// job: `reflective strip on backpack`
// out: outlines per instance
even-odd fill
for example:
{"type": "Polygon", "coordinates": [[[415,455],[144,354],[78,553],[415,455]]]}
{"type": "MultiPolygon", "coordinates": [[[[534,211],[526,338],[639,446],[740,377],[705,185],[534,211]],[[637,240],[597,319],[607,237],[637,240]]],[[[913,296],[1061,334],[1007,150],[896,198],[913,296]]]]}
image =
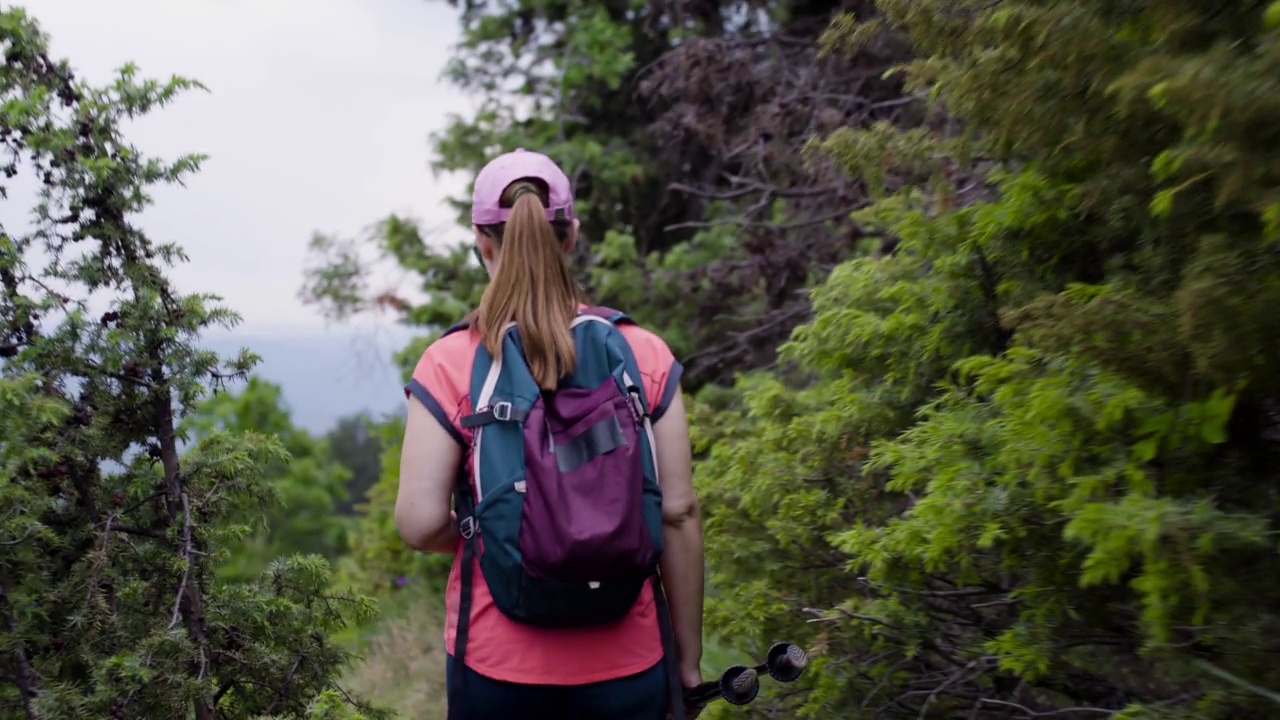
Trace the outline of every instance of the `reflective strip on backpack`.
{"type": "MultiPolygon", "coordinates": [[[[491,365],[484,383],[473,407],[473,412],[477,412],[488,408],[500,376],[502,363],[501,359],[491,357],[491,365]]],[[[480,468],[481,464],[481,444],[483,433],[483,426],[475,429],[475,436],[473,452],[473,470],[472,474],[475,487],[475,502],[479,503],[483,496],[480,468]]],[[[506,334],[517,324],[513,321],[505,326],[501,337],[505,338],[506,334]]]]}

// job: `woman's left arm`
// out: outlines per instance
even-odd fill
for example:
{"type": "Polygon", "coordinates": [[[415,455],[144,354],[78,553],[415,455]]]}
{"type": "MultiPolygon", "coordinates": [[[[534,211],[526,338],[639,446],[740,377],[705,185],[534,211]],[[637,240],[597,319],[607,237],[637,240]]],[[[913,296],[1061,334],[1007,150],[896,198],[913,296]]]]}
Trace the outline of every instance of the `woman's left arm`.
{"type": "Polygon", "coordinates": [[[403,541],[418,551],[452,553],[457,550],[458,532],[454,515],[450,510],[452,492],[462,458],[462,449],[448,430],[417,398],[410,396],[401,456],[399,489],[395,509],[395,523],[403,541]]]}

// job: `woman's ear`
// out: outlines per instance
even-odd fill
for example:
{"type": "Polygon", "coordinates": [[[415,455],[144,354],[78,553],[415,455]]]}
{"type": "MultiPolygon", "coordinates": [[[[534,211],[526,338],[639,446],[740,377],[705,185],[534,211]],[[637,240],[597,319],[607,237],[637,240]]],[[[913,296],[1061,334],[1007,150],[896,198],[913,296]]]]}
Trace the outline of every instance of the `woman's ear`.
{"type": "Polygon", "coordinates": [[[498,245],[490,236],[483,232],[478,227],[473,226],[474,229],[476,253],[482,264],[488,267],[492,266],[496,259],[499,249],[498,245]]]}
{"type": "Polygon", "coordinates": [[[580,223],[579,219],[575,217],[572,221],[571,228],[563,244],[563,251],[567,254],[573,253],[579,233],[580,223]]]}

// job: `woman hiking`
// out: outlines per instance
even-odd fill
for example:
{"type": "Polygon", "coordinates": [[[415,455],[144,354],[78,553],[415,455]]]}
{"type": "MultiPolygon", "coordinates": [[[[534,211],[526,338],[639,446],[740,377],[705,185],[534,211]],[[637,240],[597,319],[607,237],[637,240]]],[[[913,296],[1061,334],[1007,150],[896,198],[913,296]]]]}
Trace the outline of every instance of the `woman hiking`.
{"type": "Polygon", "coordinates": [[[651,720],[685,716],[679,692],[700,683],[703,560],[699,508],[691,480],[691,452],[680,382],[681,366],[663,340],[614,310],[587,306],[567,264],[579,229],[569,179],[549,157],[518,149],[491,160],[475,179],[472,203],[475,250],[491,279],[478,308],[424,351],[405,390],[408,401],[395,520],[403,542],[422,552],[455,553],[446,593],[445,647],[450,720],[568,719],[651,720]]]}

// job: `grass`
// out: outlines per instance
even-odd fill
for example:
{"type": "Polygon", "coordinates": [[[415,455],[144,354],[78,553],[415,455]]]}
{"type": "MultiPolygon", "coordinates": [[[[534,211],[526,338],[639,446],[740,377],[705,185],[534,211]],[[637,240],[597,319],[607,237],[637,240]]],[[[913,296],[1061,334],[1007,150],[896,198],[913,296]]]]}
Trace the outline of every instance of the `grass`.
{"type": "Polygon", "coordinates": [[[445,657],[443,642],[443,598],[437,593],[413,590],[399,592],[381,602],[383,619],[355,641],[362,659],[349,671],[343,685],[376,705],[396,711],[400,717],[418,720],[443,720],[446,716],[445,657]]]}

